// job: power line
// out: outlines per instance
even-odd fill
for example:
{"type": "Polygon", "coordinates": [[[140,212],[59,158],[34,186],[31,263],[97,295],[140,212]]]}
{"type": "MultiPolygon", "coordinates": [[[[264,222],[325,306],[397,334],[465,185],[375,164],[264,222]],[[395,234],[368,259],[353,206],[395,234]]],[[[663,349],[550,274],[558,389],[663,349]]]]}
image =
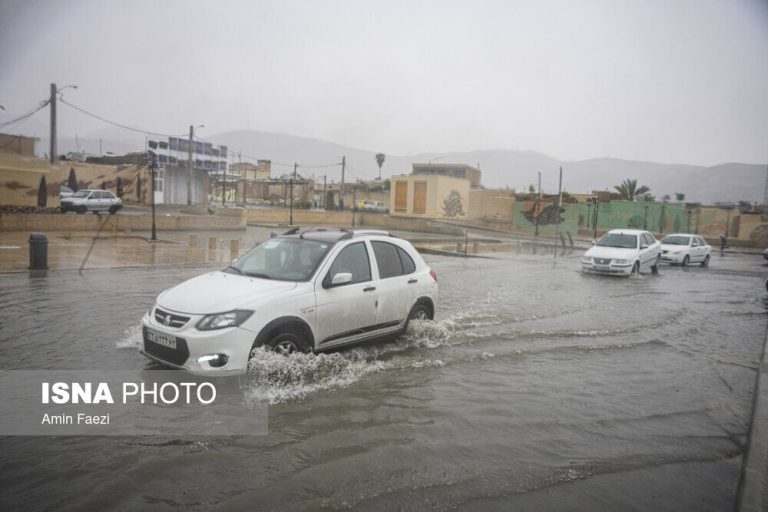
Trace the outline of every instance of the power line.
{"type": "Polygon", "coordinates": [[[0,122],[0,127],[5,127],[9,125],[14,124],[18,122],[28,118],[49,104],[50,100],[43,100],[39,106],[26,113],[19,117],[15,119],[1,123],[0,122]]]}
{"type": "Polygon", "coordinates": [[[146,130],[132,127],[119,123],[110,120],[86,110],[67,101],[60,97],[58,101],[84,114],[109,124],[131,131],[148,135],[160,135],[166,137],[180,137],[184,134],[179,135],[177,134],[173,135],[160,132],[146,130]]]}

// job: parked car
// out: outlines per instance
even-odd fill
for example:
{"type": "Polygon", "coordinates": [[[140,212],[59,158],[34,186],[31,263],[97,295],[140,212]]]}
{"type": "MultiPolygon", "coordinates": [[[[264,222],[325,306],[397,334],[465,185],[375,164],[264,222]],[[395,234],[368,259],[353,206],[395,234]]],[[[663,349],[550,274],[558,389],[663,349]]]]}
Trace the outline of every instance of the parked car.
{"type": "Polygon", "coordinates": [[[709,264],[712,247],[705,242],[702,238],[696,235],[688,234],[671,234],[664,237],[661,241],[661,261],[673,264],[679,264],[686,267],[689,263],[697,263],[705,267],[709,264]]]}
{"type": "Polygon", "coordinates": [[[60,188],[60,199],[62,199],[70,197],[74,194],[73,190],[67,186],[62,185],[60,188]]]}
{"type": "Polygon", "coordinates": [[[123,207],[121,199],[116,197],[109,191],[99,189],[95,190],[85,189],[75,193],[70,197],[62,199],[60,203],[61,214],[71,211],[81,214],[91,211],[95,213],[102,211],[108,211],[110,214],[114,214],[123,207]]]}
{"type": "Polygon", "coordinates": [[[364,200],[362,203],[362,209],[368,211],[372,211],[385,213],[389,211],[389,210],[385,203],[380,201],[364,200]]]}
{"type": "Polygon", "coordinates": [[[646,231],[629,229],[614,229],[605,234],[593,247],[586,251],[581,260],[583,271],[595,273],[623,275],[631,275],[649,269],[654,273],[658,271],[661,253],[661,245],[652,234],[646,231]]]}
{"type": "Polygon", "coordinates": [[[763,254],[764,259],[768,260],[768,249],[765,249],[762,254],[763,254]]]}
{"type": "Polygon", "coordinates": [[[380,231],[354,231],[318,228],[291,232],[266,240],[225,268],[196,277],[161,293],[153,307],[143,316],[143,341],[139,350],[146,356],[164,365],[197,373],[240,373],[246,371],[251,352],[258,347],[267,347],[284,354],[320,351],[360,342],[395,336],[404,333],[411,319],[433,319],[438,290],[437,277],[410,243],[380,231]]]}

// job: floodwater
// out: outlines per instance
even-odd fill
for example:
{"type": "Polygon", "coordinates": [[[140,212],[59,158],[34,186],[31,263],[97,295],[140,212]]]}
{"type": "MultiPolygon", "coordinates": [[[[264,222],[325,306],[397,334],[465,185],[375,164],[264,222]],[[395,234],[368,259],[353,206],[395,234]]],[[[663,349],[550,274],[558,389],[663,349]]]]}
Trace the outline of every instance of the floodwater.
{"type": "MultiPolygon", "coordinates": [[[[269,398],[269,435],[214,438],[96,437],[0,438],[0,508],[4,510],[269,510],[280,509],[427,510],[730,510],[734,506],[754,388],[766,327],[766,293],[761,280],[766,270],[759,255],[714,258],[710,269],[663,267],[660,274],[628,278],[589,276],[578,273],[578,254],[571,254],[552,266],[551,257],[497,254],[493,260],[426,256],[438,273],[441,294],[436,322],[414,325],[412,333],[396,342],[360,347],[336,353],[285,358],[261,352],[251,364],[259,390],[269,398]]],[[[139,319],[159,291],[211,267],[62,271],[35,280],[19,273],[0,276],[0,369],[140,369],[154,366],[137,353],[139,319]]]]}

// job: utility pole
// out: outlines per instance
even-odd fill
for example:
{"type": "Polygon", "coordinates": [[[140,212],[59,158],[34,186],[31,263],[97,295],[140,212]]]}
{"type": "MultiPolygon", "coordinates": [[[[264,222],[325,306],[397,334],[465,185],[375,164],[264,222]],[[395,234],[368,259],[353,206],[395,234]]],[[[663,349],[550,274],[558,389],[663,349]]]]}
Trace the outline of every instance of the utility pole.
{"type": "Polygon", "coordinates": [[[193,168],[193,161],[192,157],[193,153],[193,148],[194,126],[190,124],[189,131],[188,161],[187,191],[187,205],[192,205],[192,190],[193,168]]]}
{"type": "Polygon", "coordinates": [[[297,164],[295,161],[293,175],[290,181],[290,210],[289,225],[293,225],[293,190],[294,180],[296,179],[297,171],[297,164]]]}
{"type": "Polygon", "coordinates": [[[559,238],[559,231],[560,219],[562,204],[562,167],[560,167],[559,174],[558,200],[557,209],[557,218],[555,235],[554,246],[554,260],[556,264],[557,257],[559,238]]]}
{"type": "Polygon", "coordinates": [[[355,228],[356,220],[355,216],[357,207],[356,196],[356,188],[357,190],[356,184],[353,184],[353,195],[352,216],[352,226],[353,230],[355,228]]]}
{"type": "Polygon", "coordinates": [[[341,182],[340,195],[339,202],[341,211],[342,210],[344,210],[344,203],[343,198],[344,192],[345,170],[345,156],[343,156],[342,159],[342,165],[341,182]]]}
{"type": "Polygon", "coordinates": [[[327,209],[326,201],[327,195],[326,189],[327,187],[327,175],[324,175],[323,178],[324,182],[323,187],[323,209],[327,209]]]}
{"type": "Polygon", "coordinates": [[[538,175],[538,188],[536,204],[535,209],[535,236],[538,237],[539,235],[539,218],[540,212],[541,190],[541,173],[539,170],[538,175]]]}
{"type": "Polygon", "coordinates": [[[53,165],[57,162],[57,134],[56,103],[56,96],[57,88],[55,83],[50,83],[50,97],[49,101],[50,105],[50,164],[53,165]]]}
{"type": "Polygon", "coordinates": [[[224,169],[222,179],[222,207],[225,207],[226,187],[226,169],[224,169]]]}

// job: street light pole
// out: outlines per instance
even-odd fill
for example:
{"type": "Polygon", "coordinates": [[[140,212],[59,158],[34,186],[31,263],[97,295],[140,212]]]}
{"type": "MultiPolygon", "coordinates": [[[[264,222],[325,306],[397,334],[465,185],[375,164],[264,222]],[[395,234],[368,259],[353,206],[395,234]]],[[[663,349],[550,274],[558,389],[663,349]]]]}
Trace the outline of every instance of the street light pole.
{"type": "Polygon", "coordinates": [[[152,186],[152,190],[151,194],[152,200],[152,225],[151,240],[156,242],[157,238],[156,233],[155,210],[155,184],[156,162],[156,158],[153,152],[151,156],[152,160],[151,164],[152,186]]]}

